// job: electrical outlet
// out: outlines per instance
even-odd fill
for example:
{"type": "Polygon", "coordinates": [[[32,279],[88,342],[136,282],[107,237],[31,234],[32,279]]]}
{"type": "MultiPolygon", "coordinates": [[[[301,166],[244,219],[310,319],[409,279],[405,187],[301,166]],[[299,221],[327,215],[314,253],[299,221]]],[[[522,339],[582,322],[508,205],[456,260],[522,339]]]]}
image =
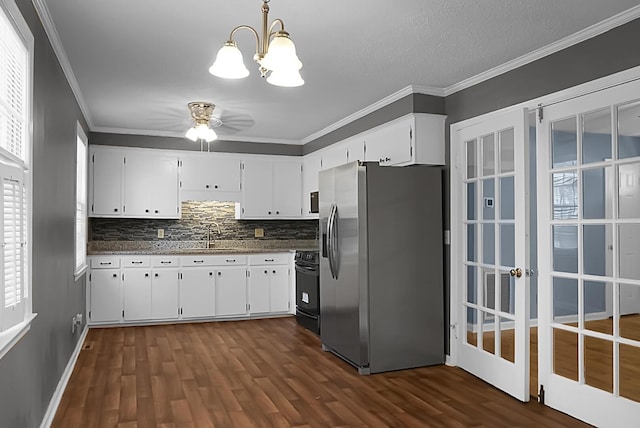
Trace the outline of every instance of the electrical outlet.
{"type": "Polygon", "coordinates": [[[262,228],[255,228],[254,233],[255,238],[260,238],[264,237],[264,229],[262,228]]]}
{"type": "Polygon", "coordinates": [[[157,237],[160,238],[164,238],[165,236],[164,229],[158,229],[157,233],[157,237]]]}

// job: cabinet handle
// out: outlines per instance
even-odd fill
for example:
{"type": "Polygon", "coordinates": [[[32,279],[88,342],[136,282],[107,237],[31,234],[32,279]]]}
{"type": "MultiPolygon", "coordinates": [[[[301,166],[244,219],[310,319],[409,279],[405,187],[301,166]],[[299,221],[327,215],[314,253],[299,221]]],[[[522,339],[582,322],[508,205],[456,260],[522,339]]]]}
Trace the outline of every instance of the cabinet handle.
{"type": "Polygon", "coordinates": [[[193,263],[195,263],[199,264],[204,263],[204,260],[194,260],[193,263]]]}
{"type": "Polygon", "coordinates": [[[218,185],[214,185],[214,188],[217,189],[218,189],[218,185]]]}
{"type": "Polygon", "coordinates": [[[162,261],[159,263],[164,264],[170,264],[173,262],[169,261],[162,261]]]}
{"type": "Polygon", "coordinates": [[[217,272],[218,276],[221,276],[221,272],[219,271],[217,272]]]}
{"type": "Polygon", "coordinates": [[[236,259],[226,259],[226,262],[231,263],[236,262],[236,259]]]}
{"type": "Polygon", "coordinates": [[[272,262],[275,260],[273,259],[265,259],[265,262],[272,262]]]}
{"type": "Polygon", "coordinates": [[[266,274],[269,272],[266,270],[263,272],[266,274]]]}
{"type": "Polygon", "coordinates": [[[149,209],[145,209],[145,212],[148,213],[149,213],[149,209]]]}
{"type": "Polygon", "coordinates": [[[155,213],[159,213],[159,210],[155,210],[155,213]]]}
{"type": "Polygon", "coordinates": [[[118,208],[116,208],[115,207],[114,212],[118,212],[118,208]]]}
{"type": "Polygon", "coordinates": [[[100,262],[100,265],[111,265],[111,262],[100,262]]]}
{"type": "Polygon", "coordinates": [[[380,158],[379,161],[380,163],[385,162],[389,162],[391,159],[388,157],[384,158],[380,158]]]}
{"type": "Polygon", "coordinates": [[[147,273],[145,273],[145,277],[149,277],[149,274],[147,273]]]}
{"type": "Polygon", "coordinates": [[[157,273],[156,272],[154,276],[157,277],[160,275],[157,273]]]}
{"type": "Polygon", "coordinates": [[[279,215],[279,211],[276,211],[276,214],[279,215]]]}
{"type": "Polygon", "coordinates": [[[268,214],[270,215],[273,213],[270,211],[268,211],[268,214]]]}
{"type": "Polygon", "coordinates": [[[204,188],[209,189],[210,187],[210,185],[208,184],[204,186],[206,187],[204,188]]]}
{"type": "Polygon", "coordinates": [[[113,274],[113,277],[116,278],[117,276],[117,274],[113,274]]]}
{"type": "Polygon", "coordinates": [[[213,272],[209,272],[209,276],[213,276],[213,272]]]}
{"type": "Polygon", "coordinates": [[[274,270],[271,272],[274,274],[277,272],[274,270]]]}
{"type": "Polygon", "coordinates": [[[141,264],[144,262],[140,261],[133,261],[130,263],[135,264],[141,264]]]}

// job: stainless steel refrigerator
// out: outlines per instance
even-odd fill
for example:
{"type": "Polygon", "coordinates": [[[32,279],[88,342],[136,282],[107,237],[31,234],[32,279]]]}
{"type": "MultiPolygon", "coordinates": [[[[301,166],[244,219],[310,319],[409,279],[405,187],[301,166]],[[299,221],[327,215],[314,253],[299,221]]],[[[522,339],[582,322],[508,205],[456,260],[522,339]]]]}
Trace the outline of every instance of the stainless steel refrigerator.
{"type": "Polygon", "coordinates": [[[443,248],[441,168],[427,166],[381,167],[374,163],[355,162],[319,172],[320,260],[321,341],[323,349],[331,352],[355,366],[361,374],[367,374],[444,363],[444,315],[443,248]]]}

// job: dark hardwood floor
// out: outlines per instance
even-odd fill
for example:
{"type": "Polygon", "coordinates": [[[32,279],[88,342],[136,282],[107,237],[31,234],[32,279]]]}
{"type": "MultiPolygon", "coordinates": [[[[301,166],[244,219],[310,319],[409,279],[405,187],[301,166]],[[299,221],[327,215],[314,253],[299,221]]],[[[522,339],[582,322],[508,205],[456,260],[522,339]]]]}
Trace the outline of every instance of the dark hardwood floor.
{"type": "Polygon", "coordinates": [[[136,327],[94,329],[90,330],[53,423],[53,427],[251,427],[580,427],[587,425],[535,402],[523,404],[458,368],[438,366],[366,376],[359,376],[356,370],[331,354],[321,351],[319,338],[295,324],[294,317],[274,319],[136,327]]]}

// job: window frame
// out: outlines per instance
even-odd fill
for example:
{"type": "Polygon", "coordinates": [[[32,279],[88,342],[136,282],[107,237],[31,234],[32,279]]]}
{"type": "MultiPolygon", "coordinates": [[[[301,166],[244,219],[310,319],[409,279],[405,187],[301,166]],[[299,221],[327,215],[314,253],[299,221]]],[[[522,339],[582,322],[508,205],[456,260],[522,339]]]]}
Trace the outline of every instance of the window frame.
{"type": "Polygon", "coordinates": [[[88,140],[87,135],[78,121],[77,126],[76,151],[76,172],[75,195],[74,237],[74,277],[75,281],[81,278],[86,272],[88,268],[86,255],[88,236],[88,140]],[[83,180],[84,194],[84,202],[83,207],[80,207],[81,203],[79,199],[79,180],[83,180]],[[84,156],[82,160],[84,161],[83,170],[84,171],[80,171],[80,163],[79,150],[81,144],[84,148],[84,156]],[[84,224],[84,230],[82,231],[78,228],[80,217],[84,224]],[[82,240],[80,241],[79,233],[83,233],[82,240]],[[79,261],[79,254],[81,258],[79,261]]]}
{"type": "MultiPolygon", "coordinates": [[[[31,244],[32,230],[33,183],[32,179],[33,175],[30,169],[33,157],[33,92],[34,70],[34,38],[27,24],[14,0],[0,0],[0,13],[3,13],[12,25],[27,50],[27,63],[25,79],[25,112],[24,121],[25,137],[23,154],[24,160],[0,147],[0,158],[5,162],[14,164],[22,168],[26,190],[26,198],[24,209],[26,213],[26,247],[23,277],[24,281],[24,312],[23,321],[5,330],[0,332],[0,359],[4,357],[20,340],[30,329],[32,321],[36,318],[37,314],[32,312],[32,248],[31,244]]],[[[0,307],[0,311],[5,309],[0,307]]]]}

